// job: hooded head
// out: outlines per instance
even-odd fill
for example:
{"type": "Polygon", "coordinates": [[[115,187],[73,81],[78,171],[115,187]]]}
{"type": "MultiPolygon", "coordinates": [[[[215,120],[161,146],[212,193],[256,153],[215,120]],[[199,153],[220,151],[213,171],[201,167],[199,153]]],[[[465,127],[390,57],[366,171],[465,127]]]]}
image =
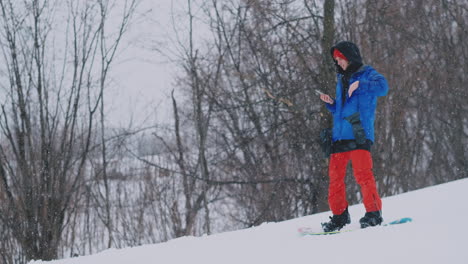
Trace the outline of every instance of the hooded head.
{"type": "Polygon", "coordinates": [[[358,70],[363,64],[359,49],[354,43],[347,41],[341,41],[332,47],[330,51],[331,55],[335,62],[335,64],[339,73],[343,74],[347,72],[354,72],[358,70]],[[349,62],[349,64],[345,71],[339,66],[335,58],[337,57],[345,59],[349,62]]]}

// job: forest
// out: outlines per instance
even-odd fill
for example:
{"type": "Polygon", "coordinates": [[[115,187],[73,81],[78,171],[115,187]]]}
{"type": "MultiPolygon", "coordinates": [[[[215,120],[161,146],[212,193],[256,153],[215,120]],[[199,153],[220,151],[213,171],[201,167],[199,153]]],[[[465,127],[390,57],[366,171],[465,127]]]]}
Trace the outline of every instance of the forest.
{"type": "MultiPolygon", "coordinates": [[[[0,264],[22,264],[36,259],[48,260],[91,254],[110,248],[119,248],[166,241],[179,237],[218,233],[327,211],[328,159],[323,155],[319,141],[320,130],[331,126],[331,115],[314,91],[318,90],[334,96],[337,72],[329,50],[337,41],[348,40],[358,44],[365,63],[371,65],[388,79],[389,95],[379,98],[375,124],[376,139],[372,148],[375,175],[380,195],[384,197],[468,177],[468,1],[461,0],[185,0],[186,16],[180,21],[187,29],[182,41],[174,43],[179,53],[174,56],[179,68],[175,89],[167,103],[173,113],[168,123],[138,127],[112,128],[107,122],[105,108],[108,97],[109,77],[122,41],[133,21],[139,0],[126,0],[117,5],[111,0],[56,1],[50,0],[0,0],[0,105],[0,264]],[[209,36],[200,41],[195,24],[202,21],[209,30],[209,36]],[[120,18],[118,23],[109,23],[110,12],[120,18]]],[[[363,201],[349,165],[346,179],[348,201],[354,205],[363,201]]]]}

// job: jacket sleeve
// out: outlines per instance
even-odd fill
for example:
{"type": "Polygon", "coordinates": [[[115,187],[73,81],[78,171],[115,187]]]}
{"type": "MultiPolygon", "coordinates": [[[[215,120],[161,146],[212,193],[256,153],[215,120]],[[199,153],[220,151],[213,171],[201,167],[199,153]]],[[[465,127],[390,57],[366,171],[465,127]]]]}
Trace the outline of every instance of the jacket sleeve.
{"type": "Polygon", "coordinates": [[[389,90],[387,81],[383,75],[374,70],[372,73],[370,73],[369,77],[365,80],[360,81],[359,86],[360,93],[368,94],[376,96],[383,96],[387,95],[388,91],[389,90]]]}
{"type": "Polygon", "coordinates": [[[336,99],[334,104],[325,103],[327,108],[332,114],[335,113],[336,109],[336,99]]]}

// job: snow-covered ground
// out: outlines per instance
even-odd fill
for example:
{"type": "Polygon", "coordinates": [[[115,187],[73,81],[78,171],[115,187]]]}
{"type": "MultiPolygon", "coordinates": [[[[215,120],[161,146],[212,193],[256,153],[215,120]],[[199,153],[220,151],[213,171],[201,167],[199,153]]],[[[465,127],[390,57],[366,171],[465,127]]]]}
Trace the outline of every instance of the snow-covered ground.
{"type": "MultiPolygon", "coordinates": [[[[310,226],[320,230],[320,223],[328,220],[329,213],[322,213],[278,223],[267,223],[254,228],[202,237],[184,237],[164,243],[124,249],[110,249],[94,255],[48,262],[34,261],[29,264],[150,264],[156,263],[167,264],[175,263],[180,264],[194,263],[213,264],[232,264],[263,263],[267,264],[304,263],[357,263],[361,264],[370,263],[374,264],[392,263],[444,263],[457,264],[468,263],[468,179],[464,179],[383,199],[384,211],[384,218],[389,221],[403,217],[413,217],[413,222],[400,225],[371,228],[333,235],[300,237],[297,232],[298,227],[310,226]]],[[[359,219],[364,213],[363,205],[351,206],[352,223],[348,228],[357,228],[359,219]]]]}

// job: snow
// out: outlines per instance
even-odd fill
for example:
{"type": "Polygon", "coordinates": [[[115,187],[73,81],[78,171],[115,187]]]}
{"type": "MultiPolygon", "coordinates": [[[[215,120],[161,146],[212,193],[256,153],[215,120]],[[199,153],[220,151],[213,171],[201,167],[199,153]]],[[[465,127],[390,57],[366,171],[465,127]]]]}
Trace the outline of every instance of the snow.
{"type": "MultiPolygon", "coordinates": [[[[317,214],[278,223],[265,223],[257,227],[207,236],[178,238],[165,243],[122,249],[110,249],[94,255],[60,260],[49,262],[33,261],[28,264],[148,264],[152,263],[173,264],[199,263],[208,264],[228,264],[261,263],[276,264],[293,263],[297,264],[308,263],[390,263],[451,263],[468,263],[468,192],[468,178],[383,199],[384,219],[389,221],[405,217],[413,217],[413,222],[400,225],[371,228],[333,235],[300,237],[297,232],[298,227],[315,227],[320,231],[320,223],[328,220],[329,212],[317,214]]],[[[363,204],[349,207],[353,223],[346,228],[356,228],[360,217],[364,214],[363,204]]]]}

